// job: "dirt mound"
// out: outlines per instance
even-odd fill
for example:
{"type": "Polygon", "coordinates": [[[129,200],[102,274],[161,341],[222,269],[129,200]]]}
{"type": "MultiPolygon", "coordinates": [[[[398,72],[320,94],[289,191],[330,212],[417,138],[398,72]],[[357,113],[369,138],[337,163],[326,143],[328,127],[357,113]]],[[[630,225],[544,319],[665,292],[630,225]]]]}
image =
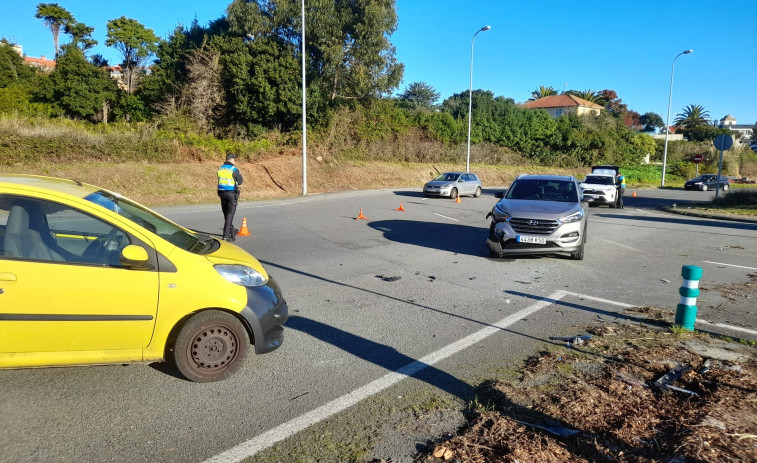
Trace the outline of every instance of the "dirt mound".
{"type": "Polygon", "coordinates": [[[470,413],[467,426],[461,433],[418,456],[415,461],[506,462],[573,462],[606,461],[633,462],[736,462],[757,461],[757,360],[754,347],[697,335],[678,335],[635,326],[595,328],[591,341],[570,348],[536,355],[527,360],[517,381],[490,381],[482,385],[477,408],[470,413]],[[672,370],[681,373],[680,378],[670,374],[672,370]],[[717,358],[737,358],[739,362],[717,358]]]}

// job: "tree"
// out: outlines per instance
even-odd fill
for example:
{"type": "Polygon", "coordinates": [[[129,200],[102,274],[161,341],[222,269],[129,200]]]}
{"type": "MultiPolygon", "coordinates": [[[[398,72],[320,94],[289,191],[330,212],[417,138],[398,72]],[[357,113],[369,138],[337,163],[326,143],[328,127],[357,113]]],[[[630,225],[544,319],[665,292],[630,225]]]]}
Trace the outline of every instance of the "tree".
{"type": "Polygon", "coordinates": [[[244,42],[241,38],[228,37],[224,40],[222,60],[223,68],[222,73],[228,106],[228,115],[231,120],[247,128],[247,132],[256,132],[261,127],[269,129],[284,130],[290,129],[300,120],[301,110],[300,64],[297,59],[291,42],[286,42],[275,36],[265,36],[244,42]]]}
{"type": "Polygon", "coordinates": [[[732,133],[728,127],[719,127],[708,124],[700,124],[698,125],[686,128],[682,128],[676,133],[681,133],[688,141],[712,141],[717,135],[724,134],[734,135],[737,133],[732,133]]]}
{"type": "Polygon", "coordinates": [[[171,113],[179,108],[182,92],[187,80],[187,60],[192,51],[200,46],[206,39],[206,33],[195,20],[188,29],[180,25],[176,27],[166,40],[160,42],[156,55],[156,59],[151,73],[142,80],[137,91],[140,97],[150,109],[163,114],[171,113]]]}
{"type": "Polygon", "coordinates": [[[705,125],[709,124],[710,118],[709,113],[703,106],[691,104],[687,106],[683,109],[682,113],[676,114],[676,118],[673,125],[677,128],[689,129],[701,125],[705,125]]]}
{"type": "Polygon", "coordinates": [[[157,51],[160,39],[155,35],[152,29],[148,29],[136,20],[122,16],[122,17],[108,21],[106,45],[116,48],[124,57],[123,67],[125,71],[126,89],[128,93],[132,93],[136,85],[139,69],[145,64],[149,57],[157,51]]]}
{"type": "Polygon", "coordinates": [[[639,113],[633,110],[627,110],[620,116],[623,121],[628,128],[639,131],[643,128],[643,124],[640,122],[641,116],[639,113]]]}
{"type": "Polygon", "coordinates": [[[188,56],[187,69],[188,74],[187,84],[183,90],[180,104],[187,109],[191,118],[203,129],[209,129],[215,120],[220,108],[224,103],[224,95],[221,78],[220,52],[217,48],[204,47],[193,50],[188,56]]]}
{"type": "Polygon", "coordinates": [[[403,103],[403,105],[415,110],[422,109],[428,110],[433,106],[440,97],[440,93],[435,91],[433,87],[424,82],[414,82],[407,86],[404,92],[398,95],[398,99],[403,103]]]}
{"type": "Polygon", "coordinates": [[[79,47],[83,51],[85,52],[97,45],[98,41],[92,39],[91,35],[94,31],[94,28],[90,27],[83,23],[71,21],[64,25],[64,32],[72,36],[72,40],[71,43],[79,47]]]}
{"type": "Polygon", "coordinates": [[[83,51],[71,43],[63,46],[57,61],[55,70],[51,74],[51,92],[50,97],[53,103],[59,107],[70,117],[95,120],[99,117],[102,121],[107,122],[107,111],[110,102],[115,100],[117,90],[116,85],[105,70],[96,67],[87,61],[83,51]]]}
{"type": "Polygon", "coordinates": [[[627,111],[628,113],[628,108],[626,104],[624,104],[615,91],[610,89],[601,90],[598,95],[599,99],[598,104],[604,105],[608,114],[621,119],[627,111]]]}
{"type": "Polygon", "coordinates": [[[544,97],[552,95],[557,95],[557,91],[552,87],[539,86],[537,89],[531,92],[531,98],[528,99],[528,101],[532,101],[537,100],[544,97]]]}
{"type": "Polygon", "coordinates": [[[642,131],[647,132],[654,132],[657,128],[661,128],[665,126],[664,122],[662,118],[659,114],[652,112],[647,112],[640,117],[639,121],[643,126],[642,131]]]}
{"type": "Polygon", "coordinates": [[[22,57],[12,48],[11,44],[4,39],[0,40],[0,88],[6,88],[14,85],[18,85],[28,83],[34,75],[34,70],[29,66],[25,64],[22,57]]]}
{"type": "Polygon", "coordinates": [[[568,90],[565,94],[573,95],[580,98],[585,100],[596,104],[600,104],[600,97],[597,92],[590,90],[577,91],[575,90],[568,90]]]}
{"type": "MultiPolygon", "coordinates": [[[[397,28],[397,15],[395,9],[395,0],[352,0],[348,1],[312,0],[307,2],[306,21],[307,38],[306,47],[308,72],[307,81],[309,87],[313,88],[316,97],[322,95],[331,103],[340,100],[367,100],[389,93],[400,84],[405,67],[396,61],[396,50],[388,38],[397,28]]],[[[231,32],[255,41],[260,38],[276,36],[285,43],[293,43],[297,54],[301,48],[300,37],[300,3],[292,0],[234,0],[227,9],[227,18],[231,32]]]]}
{"type": "Polygon", "coordinates": [[[49,28],[53,35],[55,55],[57,59],[60,50],[59,43],[59,32],[61,27],[67,24],[75,21],[73,15],[64,8],[59,6],[57,3],[41,3],[37,5],[36,18],[43,20],[45,26],[49,28]]]}

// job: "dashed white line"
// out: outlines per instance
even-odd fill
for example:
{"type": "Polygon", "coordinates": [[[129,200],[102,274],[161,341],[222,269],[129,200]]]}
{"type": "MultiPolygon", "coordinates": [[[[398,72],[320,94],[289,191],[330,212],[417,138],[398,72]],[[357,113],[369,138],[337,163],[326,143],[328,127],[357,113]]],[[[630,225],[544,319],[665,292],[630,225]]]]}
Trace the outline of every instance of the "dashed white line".
{"type": "Polygon", "coordinates": [[[575,293],[567,291],[563,291],[565,295],[569,295],[598,302],[606,303],[607,304],[614,305],[626,308],[636,307],[634,305],[620,302],[587,295],[578,293],[575,293]]]}
{"type": "Polygon", "coordinates": [[[757,268],[753,267],[744,266],[732,264],[723,263],[708,261],[703,261],[704,263],[708,263],[710,264],[726,266],[740,268],[751,270],[757,270],[757,268]]]}
{"type": "Polygon", "coordinates": [[[623,244],[608,240],[604,239],[600,239],[600,241],[602,241],[621,247],[634,251],[639,252],[639,250],[630,246],[625,245],[623,244]]]}
{"type": "Polygon", "coordinates": [[[450,220],[457,221],[459,221],[459,219],[456,219],[451,217],[445,216],[441,214],[437,213],[435,213],[433,214],[450,220]]]}
{"type": "Polygon", "coordinates": [[[751,334],[757,336],[757,331],[746,328],[720,323],[712,322],[698,318],[695,322],[697,324],[703,324],[718,327],[725,328],[730,330],[743,332],[751,334]]]}

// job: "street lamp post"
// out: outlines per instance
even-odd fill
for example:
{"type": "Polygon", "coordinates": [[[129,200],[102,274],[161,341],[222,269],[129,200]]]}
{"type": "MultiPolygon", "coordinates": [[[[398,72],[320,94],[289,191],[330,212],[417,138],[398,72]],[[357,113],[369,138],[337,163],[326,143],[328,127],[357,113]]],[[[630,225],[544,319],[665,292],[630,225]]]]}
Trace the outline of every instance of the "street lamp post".
{"type": "Polygon", "coordinates": [[[666,166],[667,153],[668,141],[668,137],[670,129],[670,122],[669,124],[671,106],[672,96],[673,79],[675,62],[679,56],[692,53],[694,51],[690,49],[682,52],[677,55],[674,59],[672,64],[669,94],[669,98],[667,116],[665,130],[665,137],[663,159],[663,165],[661,183],[661,187],[664,187],[665,182],[666,166]]]}
{"type": "Polygon", "coordinates": [[[470,69],[469,103],[468,124],[467,150],[466,167],[466,172],[470,172],[470,147],[471,127],[472,105],[472,93],[473,67],[473,52],[474,42],[477,35],[480,32],[489,30],[491,28],[488,24],[479,30],[475,33],[471,42],[470,69]]]}
{"type": "Polygon", "coordinates": [[[307,133],[306,100],[306,55],[305,32],[305,0],[301,0],[301,14],[302,28],[301,33],[302,83],[302,128],[303,132],[302,141],[303,146],[302,155],[302,194],[303,196],[307,195],[307,133]]]}

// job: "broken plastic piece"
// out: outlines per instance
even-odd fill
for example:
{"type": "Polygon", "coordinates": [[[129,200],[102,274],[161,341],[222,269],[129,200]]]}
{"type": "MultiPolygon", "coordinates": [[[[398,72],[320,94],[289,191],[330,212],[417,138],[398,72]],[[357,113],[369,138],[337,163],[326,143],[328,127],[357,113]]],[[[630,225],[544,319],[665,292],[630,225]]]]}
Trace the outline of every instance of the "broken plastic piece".
{"type": "Polygon", "coordinates": [[[691,370],[691,366],[683,364],[680,364],[672,369],[667,373],[655,381],[653,384],[656,388],[663,388],[669,384],[674,382],[681,378],[684,374],[691,370]]]}
{"type": "Polygon", "coordinates": [[[569,437],[581,432],[579,430],[571,429],[560,426],[545,426],[517,420],[513,420],[519,423],[528,426],[533,427],[544,430],[552,434],[563,437],[569,437]]]}
{"type": "Polygon", "coordinates": [[[568,337],[549,337],[550,340],[568,341],[566,343],[567,348],[573,345],[580,344],[591,339],[591,335],[585,334],[587,335],[583,335],[568,337]]]}
{"type": "Polygon", "coordinates": [[[666,387],[665,388],[676,391],[688,394],[695,396],[696,396],[700,395],[696,392],[685,389],[668,384],[664,386],[666,387]]]}

